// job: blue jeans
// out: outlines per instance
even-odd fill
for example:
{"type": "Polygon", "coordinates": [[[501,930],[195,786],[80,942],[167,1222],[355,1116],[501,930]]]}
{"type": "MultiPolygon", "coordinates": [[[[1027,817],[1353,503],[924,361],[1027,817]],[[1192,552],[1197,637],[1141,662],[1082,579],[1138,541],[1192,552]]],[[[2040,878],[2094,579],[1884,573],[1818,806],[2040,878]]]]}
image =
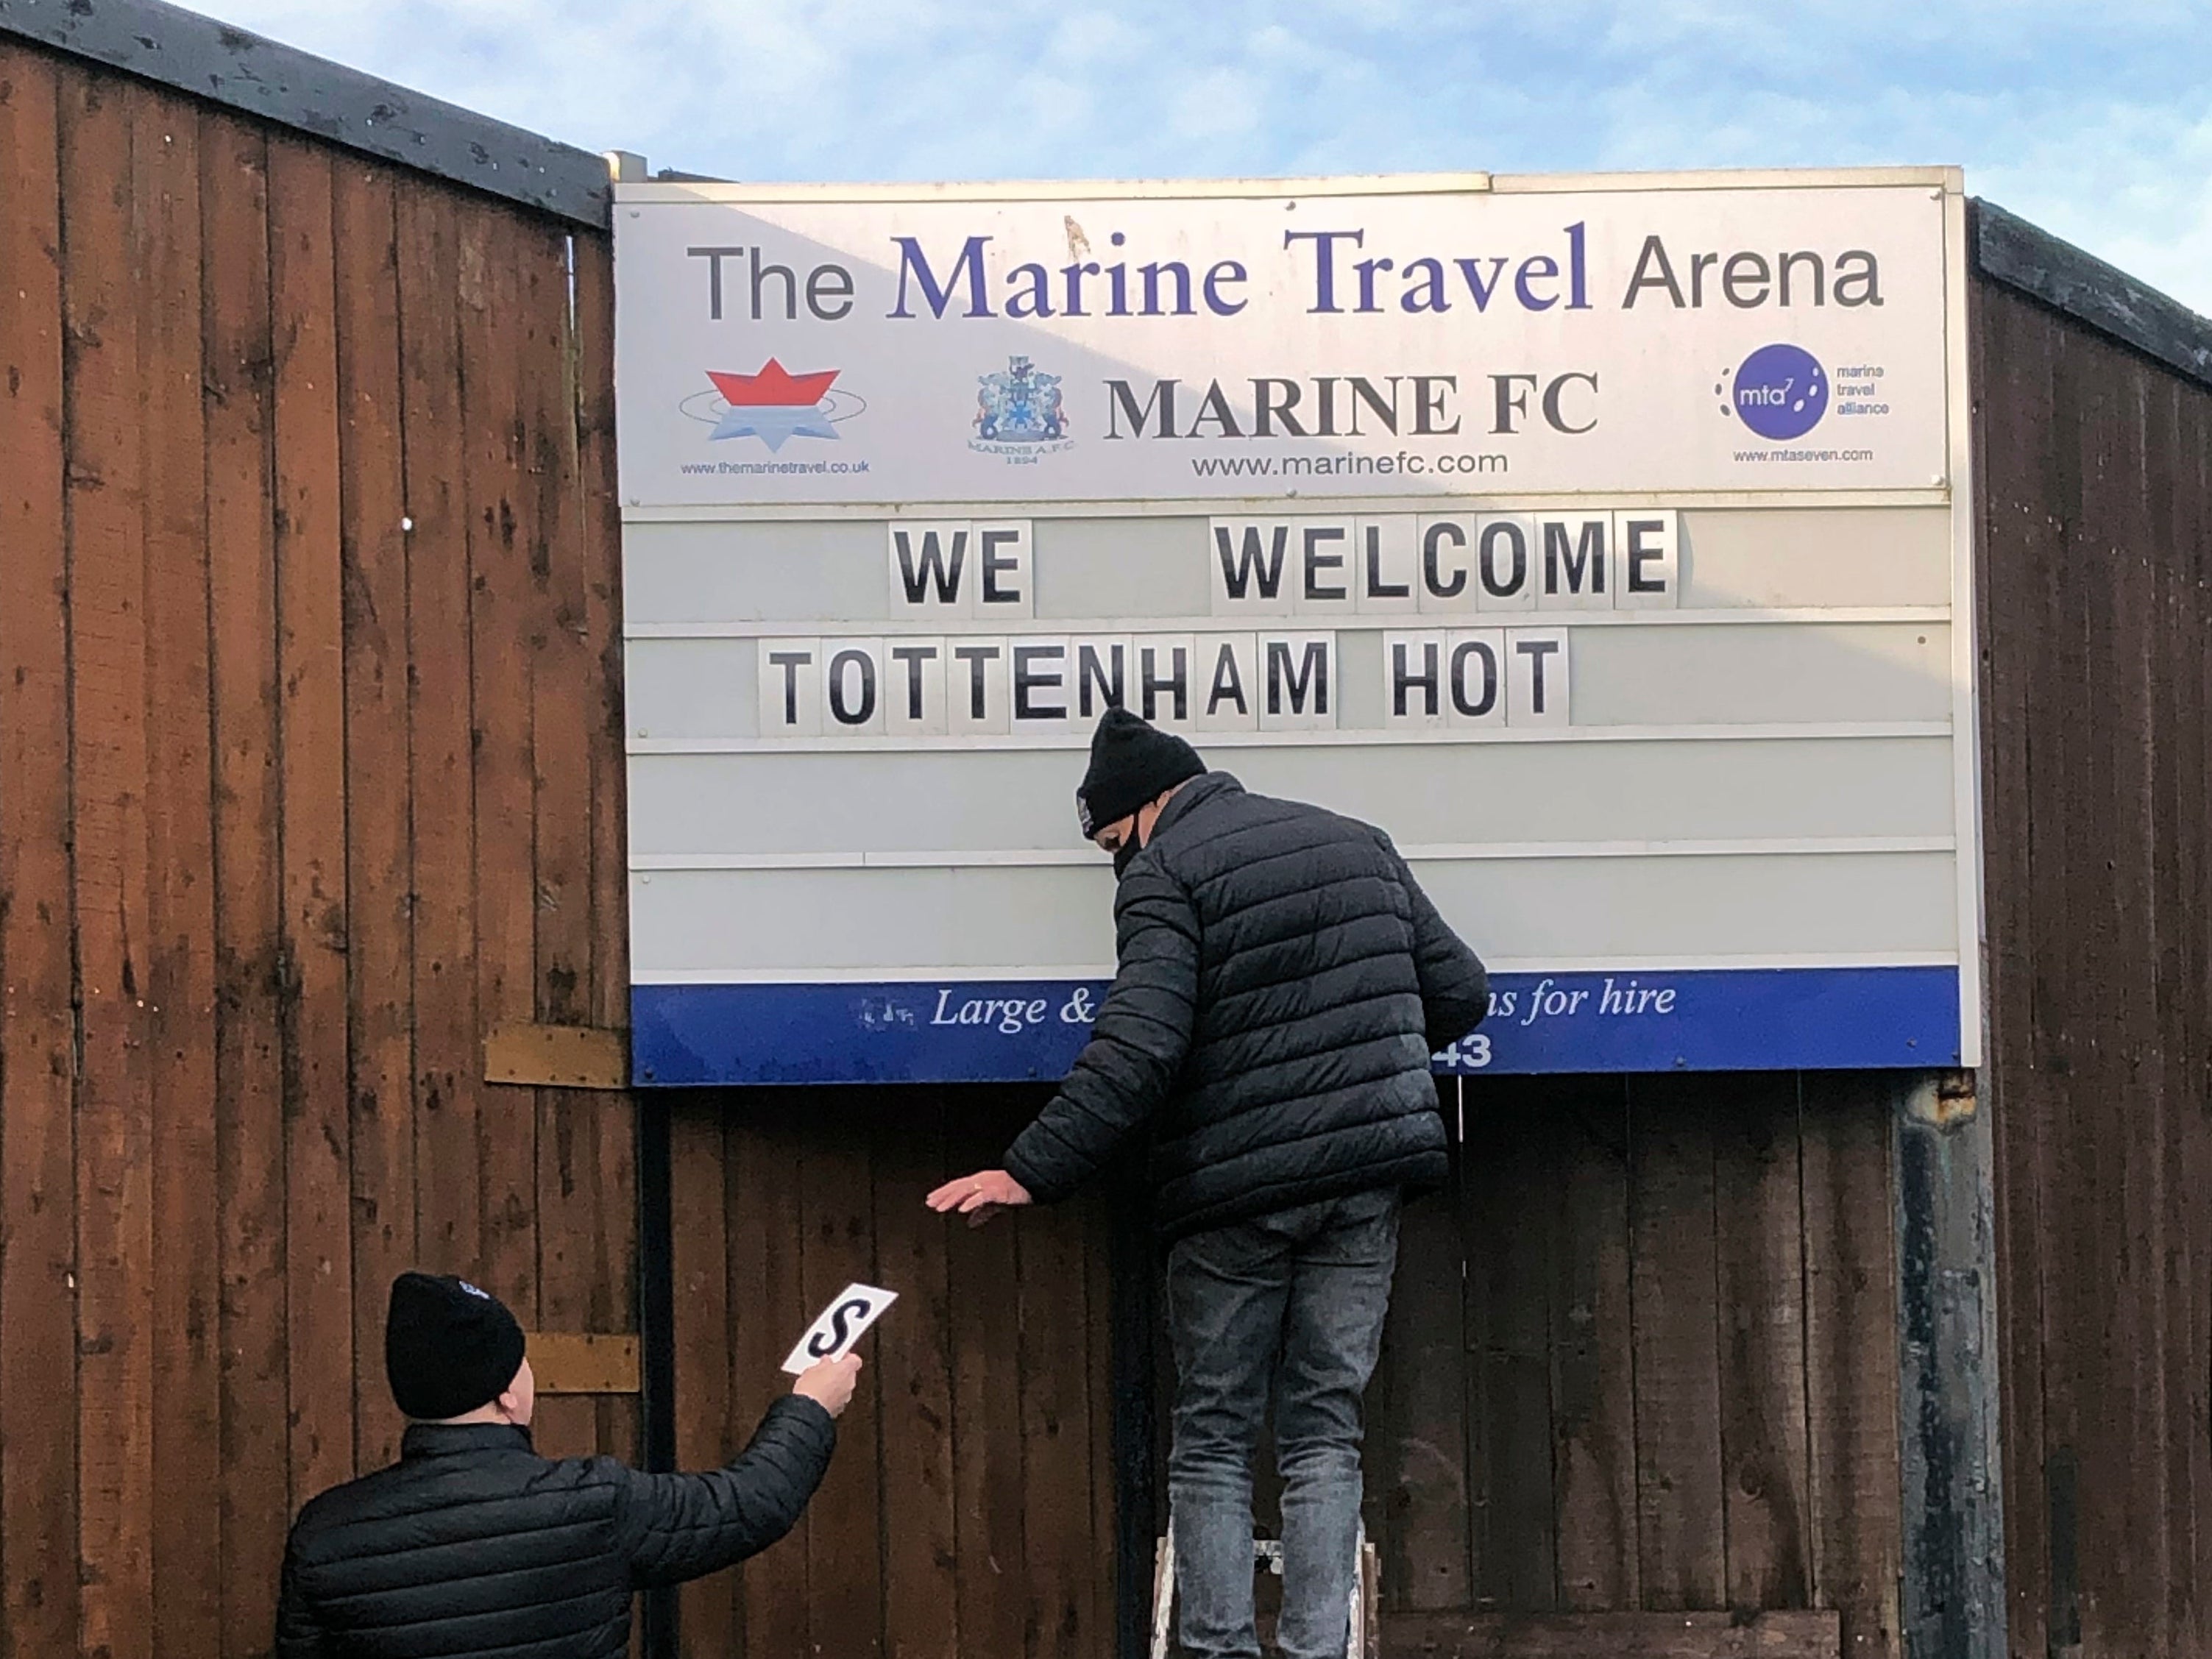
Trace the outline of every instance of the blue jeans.
{"type": "Polygon", "coordinates": [[[1255,1659],[1251,1461],[1273,1389],[1278,1462],[1283,1481],[1284,1601],[1277,1641],[1285,1659],[1343,1659],[1361,1498],[1362,1397],[1377,1358],[1396,1254],[1401,1194],[1389,1189],[1306,1205],[1185,1238],[1170,1248],[1166,1268],[1168,1316],[1178,1377],[1170,1474],[1182,1646],[1194,1659],[1255,1659]]]}

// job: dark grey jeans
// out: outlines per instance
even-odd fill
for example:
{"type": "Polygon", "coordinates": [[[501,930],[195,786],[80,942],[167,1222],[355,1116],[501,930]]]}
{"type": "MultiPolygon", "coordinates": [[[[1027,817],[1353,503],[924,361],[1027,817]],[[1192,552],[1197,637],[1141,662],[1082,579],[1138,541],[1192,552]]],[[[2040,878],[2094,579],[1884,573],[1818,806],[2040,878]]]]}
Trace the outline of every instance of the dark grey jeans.
{"type": "Polygon", "coordinates": [[[1178,1376],[1170,1473],[1182,1645],[1194,1659],[1255,1659],[1251,1460],[1273,1389],[1278,1465],[1283,1478],[1284,1604],[1277,1642],[1285,1659],[1343,1659],[1361,1494],[1362,1397],[1376,1362],[1396,1255],[1401,1194],[1391,1189],[1301,1206],[1183,1239],[1170,1248],[1166,1269],[1169,1320],[1178,1376]]]}

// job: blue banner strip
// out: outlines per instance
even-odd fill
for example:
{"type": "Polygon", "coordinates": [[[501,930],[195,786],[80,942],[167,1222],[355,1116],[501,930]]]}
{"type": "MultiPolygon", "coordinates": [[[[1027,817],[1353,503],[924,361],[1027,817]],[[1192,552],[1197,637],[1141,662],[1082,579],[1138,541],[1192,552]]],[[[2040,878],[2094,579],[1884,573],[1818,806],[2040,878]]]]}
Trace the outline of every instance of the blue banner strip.
{"type": "MultiPolygon", "coordinates": [[[[1958,1063],[1960,1025],[1957,969],[1948,967],[1692,970],[1638,974],[1496,975],[1490,1015],[1480,1030],[1437,1059],[1439,1073],[1463,1075],[1692,1071],[1942,1068],[1958,1063]]],[[[641,1087],[817,1084],[938,1084],[1057,1080],[1079,1053],[1105,988],[1103,982],[944,981],[882,983],[634,986],[632,995],[634,1083],[641,1087]]]]}

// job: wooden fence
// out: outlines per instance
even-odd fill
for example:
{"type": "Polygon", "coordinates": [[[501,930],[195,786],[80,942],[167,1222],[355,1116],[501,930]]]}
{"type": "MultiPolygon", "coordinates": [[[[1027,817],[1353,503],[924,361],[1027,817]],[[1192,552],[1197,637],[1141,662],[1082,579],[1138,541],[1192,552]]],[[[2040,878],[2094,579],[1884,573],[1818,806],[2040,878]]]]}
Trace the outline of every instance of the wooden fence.
{"type": "MultiPolygon", "coordinates": [[[[626,1009],[617,528],[611,485],[610,258],[605,239],[58,55],[0,43],[0,1647],[11,1655],[264,1652],[283,1534],[297,1501],[392,1454],[399,1426],[380,1373],[384,1287],[415,1263],[477,1275],[535,1327],[573,1332],[634,1329],[634,1173],[627,1097],[485,1084],[483,1038],[500,1021],[619,1026],[626,1009]]],[[[635,1448],[635,1399],[549,1399],[540,1437],[555,1449],[635,1448]]]]}

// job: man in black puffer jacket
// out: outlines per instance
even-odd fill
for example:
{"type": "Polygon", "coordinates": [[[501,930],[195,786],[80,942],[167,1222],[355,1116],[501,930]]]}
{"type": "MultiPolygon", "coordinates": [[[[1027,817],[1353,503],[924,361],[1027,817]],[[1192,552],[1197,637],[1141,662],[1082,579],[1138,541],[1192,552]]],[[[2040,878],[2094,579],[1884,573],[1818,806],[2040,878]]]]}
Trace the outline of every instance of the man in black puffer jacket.
{"type": "Polygon", "coordinates": [[[1060,1199],[1096,1171],[1125,1136],[1146,1129],[1158,1220],[1169,1240],[1167,1304],[1178,1376],[1170,1476],[1182,1647],[1197,1659],[1254,1659],[1250,1458],[1272,1392],[1283,1493],[1284,1603],[1278,1638],[1285,1659],[1342,1659],[1360,1501],[1361,1398],[1376,1362],[1395,1261],[1401,1194],[1444,1181],[1448,1150],[1430,1056],[1474,1028],[1487,1006],[1485,969],[1435,910],[1382,831],[1316,807],[1250,795],[1229,775],[1207,772],[1189,744],[1117,709],[1102,720],[1078,803],[1085,832],[1116,858],[1117,972],[1086,1047],[1054,1099],[1006,1153],[1005,1166],[948,1183],[929,1196],[932,1207],[984,1219],[1000,1207],[1060,1199]]]}
{"type": "Polygon", "coordinates": [[[401,1410],[410,1418],[398,1463],[323,1493],[307,1504],[293,1527],[282,1575],[276,1659],[612,1659],[627,1652],[634,1592],[709,1574],[764,1549],[790,1530],[825,1472],[835,1443],[834,1420],[850,1400],[860,1361],[851,1357],[813,1367],[769,1412],[748,1449],[726,1468],[698,1474],[646,1474],[604,1458],[548,1461],[533,1453],[529,1431],[535,1389],[520,1326],[498,1300],[459,1279],[409,1273],[394,1281],[386,1327],[386,1373],[401,1410]]]}

